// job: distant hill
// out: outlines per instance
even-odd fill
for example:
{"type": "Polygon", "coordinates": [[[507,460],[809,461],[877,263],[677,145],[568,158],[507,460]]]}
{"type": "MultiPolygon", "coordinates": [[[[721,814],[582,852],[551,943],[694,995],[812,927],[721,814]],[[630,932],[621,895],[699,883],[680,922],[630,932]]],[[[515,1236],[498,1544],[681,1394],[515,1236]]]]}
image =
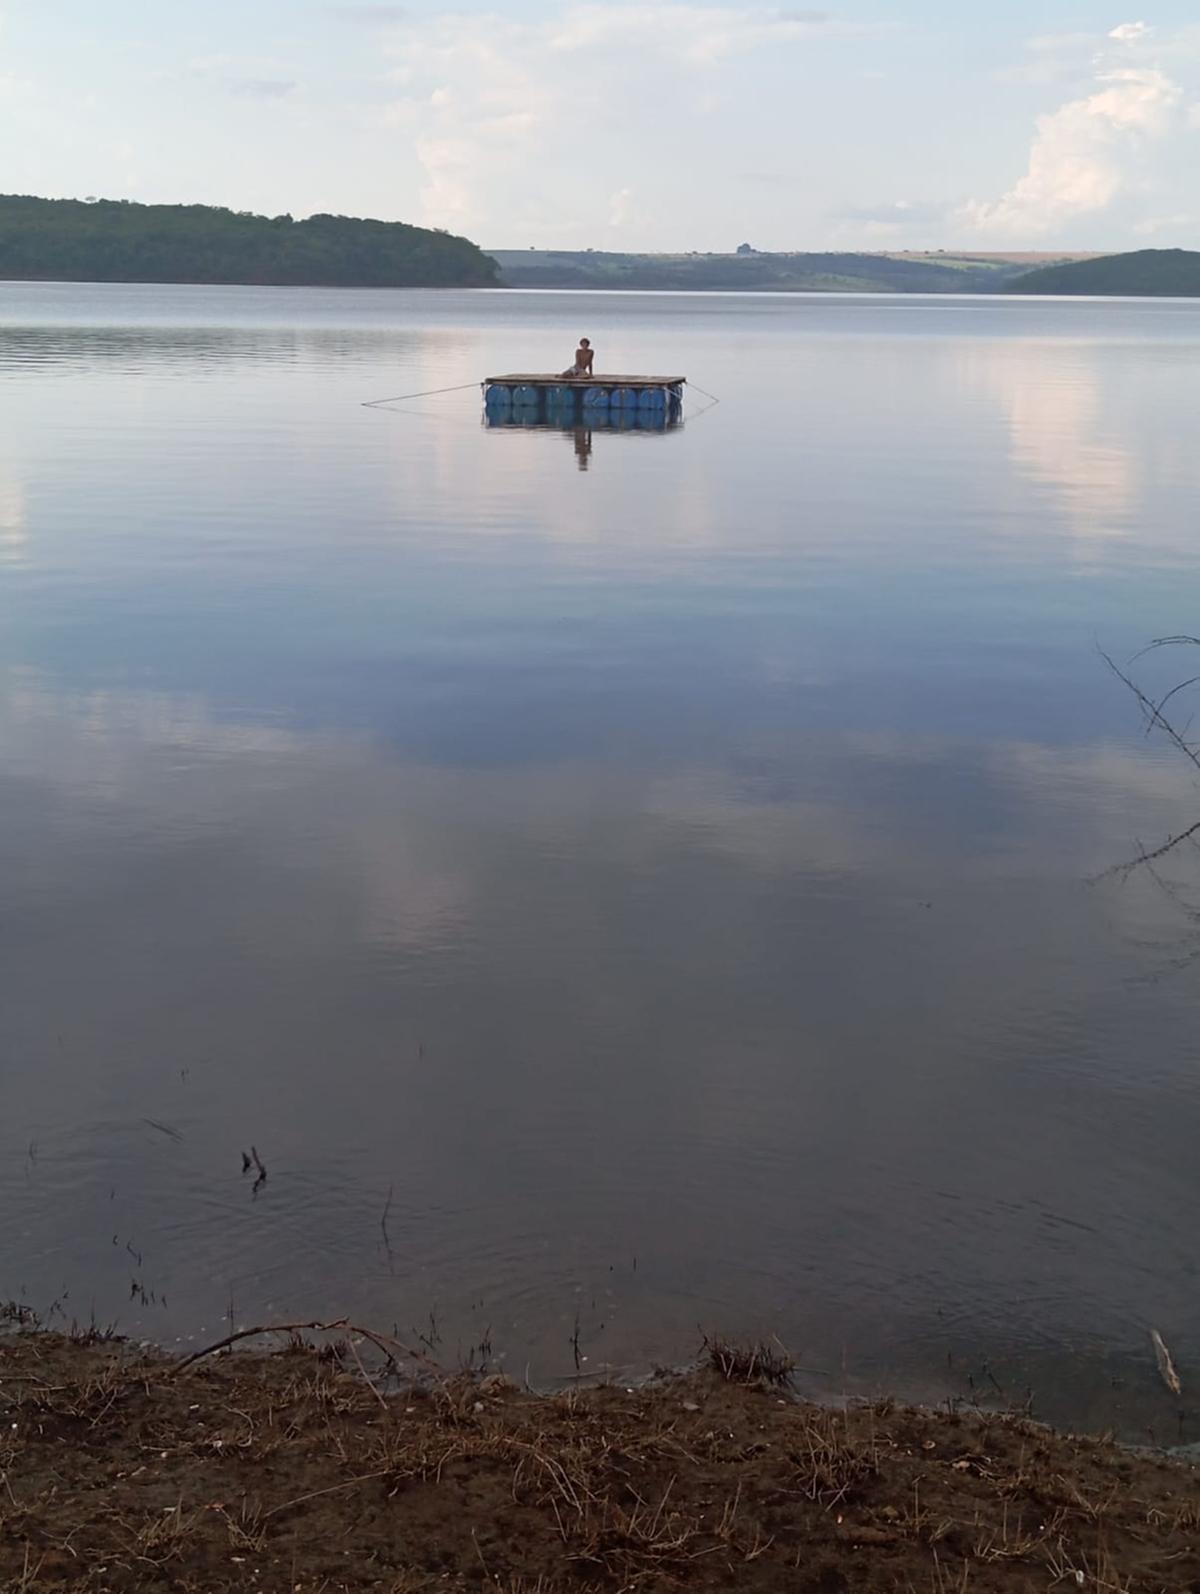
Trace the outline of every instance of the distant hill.
{"type": "Polygon", "coordinates": [[[1103,295],[1200,297],[1200,252],[1177,249],[1148,249],[1044,267],[1023,274],[1009,284],[1009,292],[1052,295],[1103,295]]]}
{"type": "Polygon", "coordinates": [[[920,292],[934,293],[996,291],[1029,267],[1027,263],[993,257],[940,254],[828,253],[635,254],[600,251],[492,250],[501,272],[501,285],[516,288],[552,288],[672,290],[920,292]]]}
{"type": "Polygon", "coordinates": [[[481,287],[495,284],[496,263],[466,239],[405,224],[326,215],[296,221],[286,215],[271,218],[204,205],[144,205],[126,202],[58,200],[0,195],[0,279],[365,287],[481,287]]]}

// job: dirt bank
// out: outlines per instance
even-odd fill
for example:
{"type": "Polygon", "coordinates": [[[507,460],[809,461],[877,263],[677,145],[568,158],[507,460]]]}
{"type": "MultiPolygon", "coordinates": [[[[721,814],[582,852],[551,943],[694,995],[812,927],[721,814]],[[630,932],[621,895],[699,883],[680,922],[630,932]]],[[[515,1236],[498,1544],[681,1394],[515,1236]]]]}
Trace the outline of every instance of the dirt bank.
{"type": "Polygon", "coordinates": [[[642,1388],[584,1388],[553,1396],[529,1395],[496,1378],[432,1380],[423,1388],[384,1398],[369,1380],[368,1343],[213,1356],[187,1367],[126,1345],[23,1331],[0,1339],[0,1589],[13,1590],[345,1591],[499,1588],[513,1594],[676,1590],[978,1594],[991,1590],[1200,1591],[1200,1487],[1192,1468],[1097,1441],[1063,1438],[1021,1418],[965,1410],[932,1412],[879,1403],[835,1411],[797,1403],[784,1387],[727,1381],[714,1367],[642,1388]]]}

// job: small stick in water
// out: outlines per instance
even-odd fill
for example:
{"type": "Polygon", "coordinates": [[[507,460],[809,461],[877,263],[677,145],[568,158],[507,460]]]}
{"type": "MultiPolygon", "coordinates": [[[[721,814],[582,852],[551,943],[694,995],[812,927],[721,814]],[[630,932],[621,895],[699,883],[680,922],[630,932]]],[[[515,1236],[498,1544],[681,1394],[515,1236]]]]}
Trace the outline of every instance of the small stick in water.
{"type": "Polygon", "coordinates": [[[1157,1330],[1151,1329],[1150,1335],[1156,1358],[1158,1369],[1165,1384],[1174,1395],[1181,1396],[1182,1392],[1181,1382],[1166,1344],[1157,1330]]]}
{"type": "Polygon", "coordinates": [[[144,1117],[141,1121],[177,1142],[182,1141],[184,1137],[179,1131],[170,1125],[150,1117],[144,1117]]]}
{"type": "Polygon", "coordinates": [[[257,1170],[257,1177],[252,1188],[252,1194],[256,1194],[267,1179],[267,1170],[258,1153],[255,1145],[250,1147],[254,1165],[257,1170]]]}
{"type": "Polygon", "coordinates": [[[388,1193],[381,1217],[380,1222],[385,1251],[390,1267],[393,1262],[393,1255],[388,1228],[388,1218],[392,1203],[394,1186],[389,1185],[388,1193]]]}

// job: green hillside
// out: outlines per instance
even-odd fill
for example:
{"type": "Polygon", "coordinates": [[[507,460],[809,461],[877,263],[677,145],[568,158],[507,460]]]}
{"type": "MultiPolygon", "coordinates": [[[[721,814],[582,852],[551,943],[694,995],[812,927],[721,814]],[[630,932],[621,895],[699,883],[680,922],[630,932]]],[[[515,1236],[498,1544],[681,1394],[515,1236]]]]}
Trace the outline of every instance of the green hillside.
{"type": "Polygon", "coordinates": [[[1177,249],[1148,249],[1045,267],[1023,274],[1008,286],[1009,292],[1052,295],[1107,295],[1200,297],[1200,252],[1177,249]]]}
{"type": "Polygon", "coordinates": [[[271,218],[202,205],[148,205],[108,201],[49,200],[24,196],[0,196],[0,279],[367,287],[435,286],[476,287],[494,284],[497,265],[474,244],[460,237],[403,224],[327,215],[296,221],[286,215],[271,218]]]}
{"type": "Polygon", "coordinates": [[[753,251],[733,254],[640,254],[594,251],[492,250],[501,270],[501,285],[516,288],[549,288],[734,291],[837,291],[955,293],[1002,290],[1013,277],[1027,268],[1021,263],[975,256],[868,253],[781,253],[753,251]]]}

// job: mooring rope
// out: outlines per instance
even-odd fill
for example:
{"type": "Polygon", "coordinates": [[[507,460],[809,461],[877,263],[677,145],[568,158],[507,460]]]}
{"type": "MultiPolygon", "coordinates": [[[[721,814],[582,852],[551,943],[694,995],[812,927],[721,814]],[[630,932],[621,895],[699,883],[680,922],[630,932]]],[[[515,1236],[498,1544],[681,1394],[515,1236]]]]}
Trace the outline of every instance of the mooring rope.
{"type": "MultiPolygon", "coordinates": [[[[432,390],[428,390],[369,401],[362,401],[361,407],[384,407],[389,405],[425,397],[458,392],[477,387],[483,389],[487,383],[471,381],[463,384],[432,390]]],[[[690,381],[686,384],[711,402],[692,416],[693,420],[722,401],[701,387],[697,383],[690,381]]]]}
{"type": "Polygon", "coordinates": [[[721,402],[718,397],[709,393],[697,384],[689,380],[687,386],[694,388],[696,392],[711,400],[713,404],[721,402]]]}
{"type": "Polygon", "coordinates": [[[381,407],[386,405],[423,397],[463,391],[469,388],[482,387],[483,383],[472,381],[461,385],[432,390],[428,390],[369,401],[363,401],[360,407],[381,407]]]}

